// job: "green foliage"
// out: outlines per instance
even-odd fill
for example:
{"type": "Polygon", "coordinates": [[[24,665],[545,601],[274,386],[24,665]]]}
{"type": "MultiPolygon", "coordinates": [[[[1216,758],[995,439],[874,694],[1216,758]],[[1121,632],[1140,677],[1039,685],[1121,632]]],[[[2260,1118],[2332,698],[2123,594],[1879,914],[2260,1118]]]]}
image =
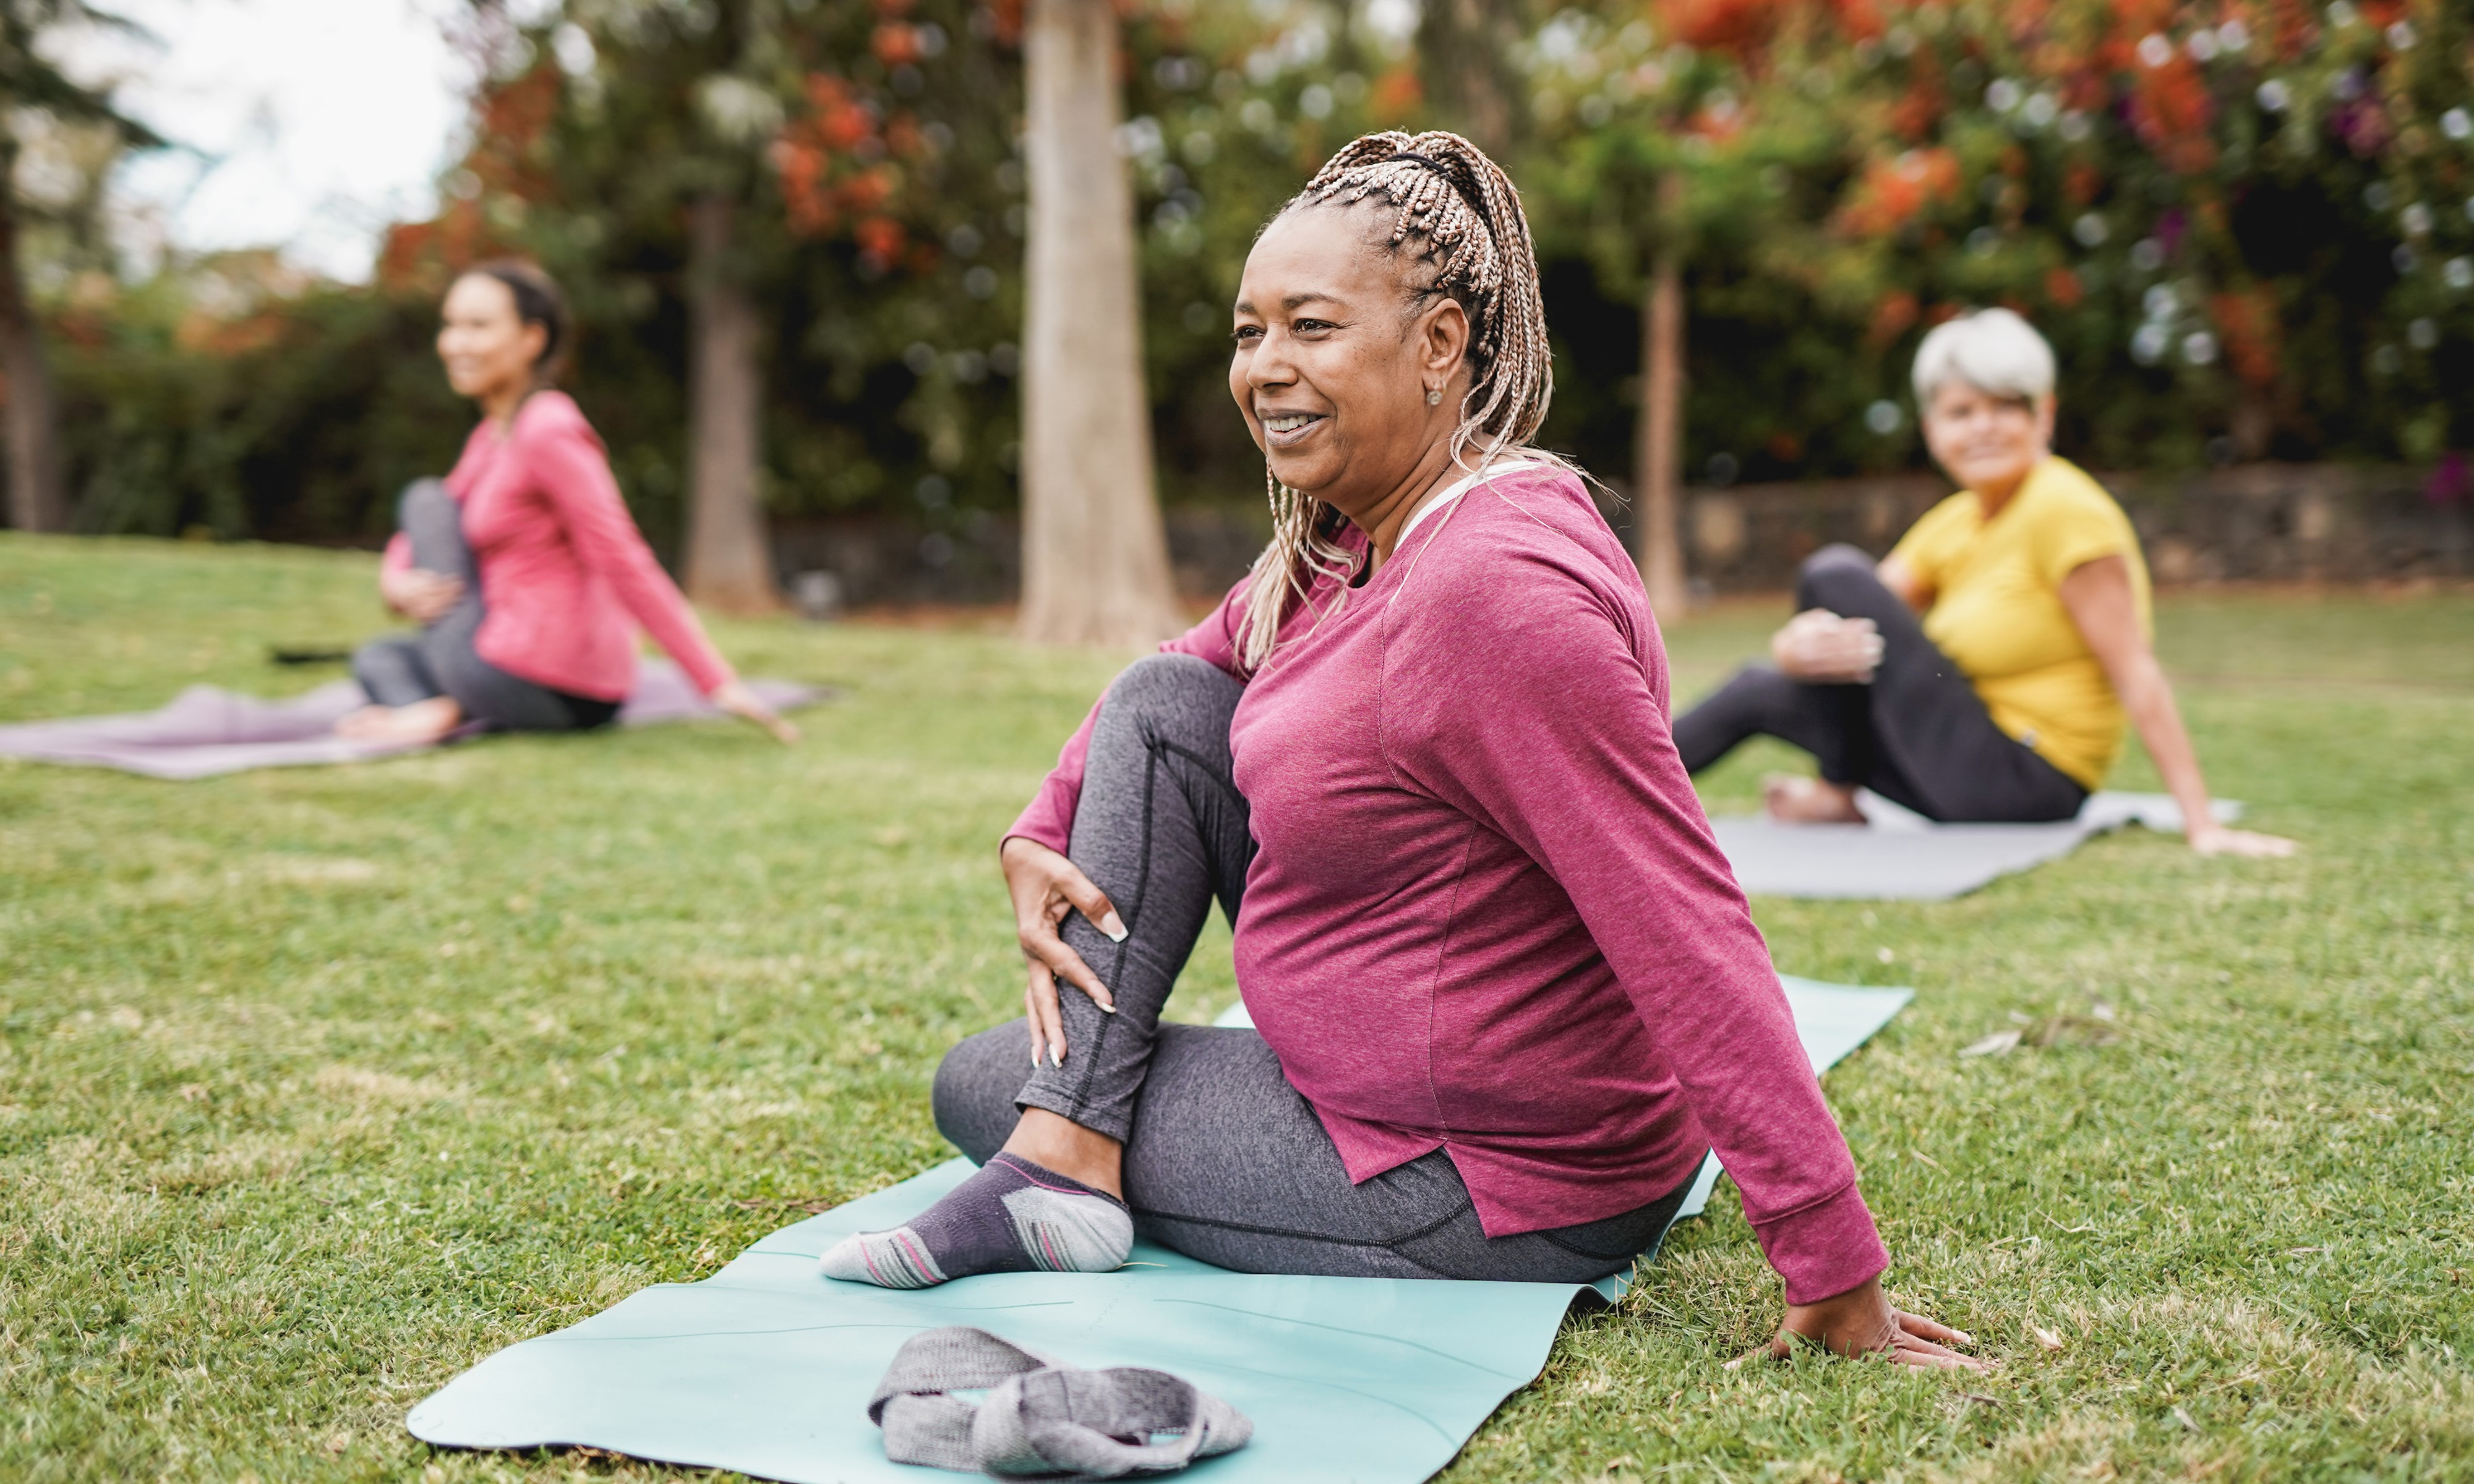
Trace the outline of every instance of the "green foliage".
{"type": "MultiPolygon", "coordinates": [[[[717,623],[716,638],[745,669],[843,685],[794,751],[730,725],[485,741],[413,759],[178,783],[0,761],[0,1474],[12,1479],[670,1479],[675,1472],[600,1458],[430,1451],[401,1430],[411,1404],[492,1349],[584,1319],[647,1283],[701,1278],[770,1231],[946,1159],[927,1107],[932,1068],[953,1040],[1018,1013],[1020,965],[990,847],[1118,660],[963,632],[717,623]]],[[[2474,835],[2462,740],[2474,722],[2474,603],[2447,595],[2399,599],[2166,598],[2157,626],[2212,781],[2305,850],[2288,862],[2208,860],[2137,830],[1952,903],[1756,902],[1759,925],[1787,971],[1918,988],[1918,1001],[1827,1081],[1894,1257],[1893,1293],[1972,1332],[2001,1371],[1957,1379],[1812,1361],[1725,1371],[1777,1314],[1777,1287],[1726,1187],[1613,1312],[1568,1326],[1544,1374],[1480,1432],[1447,1478],[2456,1479],[2474,1456],[2474,1307],[2463,1238],[2474,1212],[2463,1155],[2465,1066],[2474,1056],[2474,835]],[[2103,1000],[2122,1038],[1961,1060],[1960,1047],[2023,1017],[2087,1013],[2103,1000]]],[[[154,706],[195,680],[267,691],[305,680],[265,666],[268,643],[348,641],[378,628],[372,561],[352,554],[0,537],[0,720],[154,706]]],[[[1720,608],[1669,632],[1685,697],[1759,647],[1774,611],[1720,608]]],[[[1180,987],[1178,1014],[1204,1018],[1230,995],[1227,940],[1215,934],[1180,987]]],[[[1713,809],[1749,808],[1775,753],[1734,759],[1707,780],[1713,809]]]]}
{"type": "Polygon", "coordinates": [[[1019,70],[986,8],[941,0],[881,14],[858,6],[795,6],[743,0],[704,8],[574,4],[566,19],[528,36],[541,61],[506,85],[548,94],[539,121],[511,110],[475,153],[475,173],[458,180],[483,210],[499,212],[501,241],[533,252],[572,286],[585,331],[574,385],[610,440],[622,478],[654,530],[676,529],[682,496],[690,259],[684,205],[693,194],[717,189],[740,201],[734,258],[720,267],[749,283],[767,312],[766,502],[777,511],[910,510],[932,525],[1009,501],[1021,178],[1011,151],[1019,70]],[[515,157],[503,172],[485,168],[499,154],[515,157]]]}
{"type": "MultiPolygon", "coordinates": [[[[1690,317],[1686,430],[1692,477],[1801,477],[1906,468],[1922,463],[1904,381],[1916,339],[1966,304],[2012,303],[2042,324],[2062,353],[2064,448],[2102,467],[2176,467],[2233,458],[2431,460],[2474,445],[2473,19],[2433,0],[2221,13],[2194,0],[1589,0],[1531,25],[1504,74],[1527,89],[1516,157],[1541,249],[1560,384],[1547,439],[1607,476],[1630,472],[1646,265],[1663,244],[1684,253],[1690,317]]],[[[1024,210],[1018,7],[957,0],[858,6],[770,0],[573,0],[503,42],[439,221],[398,230],[374,289],[214,308],[193,264],[119,298],[59,294],[86,527],[370,539],[403,476],[445,463],[464,428],[420,345],[450,267],[498,250],[535,253],[568,284],[584,324],[571,387],[611,443],[622,484],[658,545],[675,539],[685,489],[691,198],[717,190],[740,203],[730,272],[751,284],[766,317],[765,501],[779,513],[874,512],[958,532],[1014,503],[1024,210]]],[[[1327,0],[1152,0],[1125,9],[1125,152],[1137,188],[1147,362],[1168,498],[1253,500],[1260,462],[1225,401],[1226,308],[1256,228],[1336,146],[1367,128],[1449,126],[1421,98],[1409,39],[1378,30],[1372,7],[1327,0]]]]}
{"type": "Polygon", "coordinates": [[[454,461],[472,414],[446,387],[430,349],[437,314],[429,299],[322,287],[229,318],[206,314],[194,299],[209,281],[230,294],[266,264],[244,254],[116,297],[106,310],[73,310],[57,321],[54,357],[61,379],[63,434],[77,492],[79,528],[87,532],[171,535],[199,531],[226,539],[376,543],[393,528],[395,492],[413,478],[441,473],[454,461]]]}
{"type": "MultiPolygon", "coordinates": [[[[524,203],[502,233],[576,284],[591,337],[575,381],[588,409],[602,417],[640,507],[659,512],[677,492],[677,370],[685,361],[685,238],[677,203],[699,180],[741,169],[744,268],[774,313],[766,417],[770,506],[782,512],[885,511],[935,527],[1014,504],[1026,175],[1020,148],[1020,54],[1009,12],[961,0],[901,6],[778,8],[747,0],[710,11],[573,4],[567,19],[592,40],[593,62],[563,77],[546,127],[506,144],[527,166],[468,181],[482,197],[524,203]],[[708,102],[719,77],[748,85],[740,108],[776,110],[764,149],[716,150],[708,102]]],[[[1368,125],[1370,53],[1336,6],[1277,6],[1278,25],[1233,7],[1165,3],[1132,11],[1123,31],[1125,149],[1140,223],[1147,360],[1169,497],[1254,492],[1260,465],[1225,402],[1227,307],[1253,231],[1330,150],[1368,125]]],[[[531,36],[537,55],[581,57],[548,25],[531,36]]]]}
{"type": "Polygon", "coordinates": [[[0,0],[0,97],[7,97],[12,108],[26,109],[61,124],[107,127],[135,147],[161,143],[152,131],[120,113],[108,87],[95,87],[72,78],[57,61],[60,40],[70,32],[124,32],[135,29],[110,10],[77,0],[0,0]]]}
{"type": "Polygon", "coordinates": [[[1529,60],[1547,136],[1530,173],[1564,251],[1587,251],[1608,294],[1635,298],[1649,251],[1677,242],[1689,264],[1693,322],[1688,427],[1696,464],[1724,455],[1750,475],[1815,474],[1898,467],[1916,459],[1903,382],[1916,338],[1961,306],[2005,302],[2040,323],[2062,356],[2065,446],[2103,467],[2183,467],[2233,457],[2427,459],[2474,442],[2474,407],[2462,393],[2474,362],[2474,27],[2462,8],[2417,3],[2228,12],[2213,5],[2072,0],[1836,7],[1808,0],[1709,0],[1705,4],[1568,10],[1539,32],[1529,60]],[[1672,211],[1652,198],[1669,174],[1685,187],[1672,211]]]}

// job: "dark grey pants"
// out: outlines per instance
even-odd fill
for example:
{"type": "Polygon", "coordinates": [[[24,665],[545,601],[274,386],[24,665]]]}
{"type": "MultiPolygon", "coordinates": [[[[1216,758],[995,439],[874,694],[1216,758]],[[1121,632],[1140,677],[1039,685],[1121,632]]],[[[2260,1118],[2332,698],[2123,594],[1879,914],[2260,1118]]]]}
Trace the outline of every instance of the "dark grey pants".
{"type": "Polygon", "coordinates": [[[1859,784],[1928,818],[1944,822],[2046,822],[2074,817],[2087,796],[2084,787],[1996,726],[1966,676],[1927,637],[1917,615],[1878,579],[1873,559],[1854,546],[1831,545],[1806,561],[1799,575],[1795,607],[1873,619],[1884,641],[1883,659],[1870,684],[1814,684],[1796,682],[1769,667],[1748,666],[1673,724],[1673,736],[1688,772],[1700,773],[1755,734],[1771,735],[1814,754],[1822,778],[1838,784],[1859,784]]]}
{"type": "Polygon", "coordinates": [[[1241,687],[1205,660],[1165,654],[1136,662],[1114,684],[1099,716],[1071,838],[1071,857],[1110,898],[1129,930],[1126,944],[1112,944],[1077,914],[1063,934],[1113,992],[1119,1014],[1104,1016],[1079,990],[1059,986],[1069,1053],[1063,1066],[1030,1069],[1031,1037],[1022,1020],[969,1038],[945,1058],[934,1082],[937,1127],[973,1161],[985,1162],[1012,1133],[1021,1108],[1039,1107],[1125,1140],[1125,1191],[1142,1235],[1208,1262],[1245,1272],[1576,1282],[1622,1271],[1661,1240],[1690,1183],[1637,1210],[1583,1226],[1488,1239],[1449,1156],[1440,1150],[1353,1185],[1328,1135],[1255,1031],[1160,1023],[1159,1016],[1215,898],[1234,922],[1253,846],[1247,803],[1232,783],[1228,730],[1241,687]]]}
{"type": "Polygon", "coordinates": [[[353,656],[352,672],[375,703],[395,707],[445,696],[453,697],[468,719],[499,730],[555,731],[589,729],[606,724],[618,713],[618,704],[557,691],[505,672],[480,658],[473,642],[486,612],[481,599],[476,563],[461,529],[461,508],[439,481],[424,479],[405,488],[399,504],[399,527],[410,541],[413,566],[458,579],[463,585],[463,596],[447,614],[416,634],[394,634],[364,644],[353,656]]]}

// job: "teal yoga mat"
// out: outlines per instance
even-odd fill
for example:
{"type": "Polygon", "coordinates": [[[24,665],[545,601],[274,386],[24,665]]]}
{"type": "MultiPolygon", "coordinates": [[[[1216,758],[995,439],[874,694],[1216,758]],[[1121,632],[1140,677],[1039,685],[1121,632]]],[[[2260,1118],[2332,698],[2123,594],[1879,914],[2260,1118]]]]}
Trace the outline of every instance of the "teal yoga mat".
{"type": "MultiPolygon", "coordinates": [[[[921,1484],[935,1472],[889,1463],[862,1406],[900,1343],[927,1328],[972,1324],[1080,1367],[1137,1365],[1171,1371],[1232,1403],[1256,1424],[1249,1447],[1193,1469],[1208,1484],[1414,1484],[1441,1469],[1504,1399],[1540,1374],[1578,1285],[1307,1278],[1234,1274],[1142,1242],[1126,1268],[1106,1275],[990,1274],[914,1293],[833,1282],[817,1274],[815,1256],[848,1233],[900,1225],[971,1171],[957,1159],[910,1180],[773,1233],[702,1282],[652,1286],[582,1324],[499,1351],[415,1407],[406,1422],[414,1435],[436,1445],[485,1449],[584,1445],[667,1463],[725,1469],[794,1484],[921,1484]]],[[[1783,979],[1816,1070],[1845,1056],[1895,1015],[1912,992],[1834,986],[1783,979]]],[[[1611,1300],[1628,1287],[1629,1275],[1595,1285],[1611,1300]]],[[[1706,1165],[1693,1211],[1717,1171],[1706,1165]]]]}

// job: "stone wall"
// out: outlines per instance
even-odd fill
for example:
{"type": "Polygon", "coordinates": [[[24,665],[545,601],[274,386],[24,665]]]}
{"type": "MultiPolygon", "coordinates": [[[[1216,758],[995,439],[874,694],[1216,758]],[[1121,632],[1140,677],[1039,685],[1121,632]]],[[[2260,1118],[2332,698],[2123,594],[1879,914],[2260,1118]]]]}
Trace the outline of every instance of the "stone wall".
{"type": "MultiPolygon", "coordinates": [[[[831,573],[834,606],[860,607],[989,604],[1015,601],[1020,585],[1020,529],[1017,517],[982,512],[934,529],[874,516],[777,518],[772,525],[773,552],[787,590],[797,596],[802,573],[831,573]]],[[[1268,513],[1256,507],[1179,506],[1165,511],[1172,563],[1179,591],[1188,598],[1218,597],[1247,571],[1269,536],[1268,513]]]]}
{"type": "MultiPolygon", "coordinates": [[[[2250,465],[2189,475],[2101,475],[2135,521],[2156,579],[2165,585],[2237,580],[2357,582],[2474,577],[2474,510],[2462,484],[2405,469],[2334,466],[2250,465]]],[[[1784,590],[1803,558],[1824,545],[1844,540],[1880,555],[1951,487],[1935,476],[1904,475],[1870,479],[1688,490],[1684,502],[1687,568],[1697,591],[1714,593],[1784,590]]],[[[832,606],[1003,603],[1014,599],[1019,584],[1019,527],[1015,518],[983,513],[934,529],[875,517],[804,517],[776,520],[772,538],[786,587],[796,593],[800,573],[831,573],[832,606]]],[[[1245,573],[1268,534],[1268,516],[1257,507],[1184,506],[1165,513],[1178,587],[1189,598],[1216,597],[1245,573]]],[[[1601,498],[1609,520],[1630,540],[1631,511],[1618,501],[1601,498]]]]}
{"type": "MultiPolygon", "coordinates": [[[[2420,471],[2392,468],[2263,464],[2182,476],[2122,474],[2099,476],[2133,518],[2157,582],[2171,584],[2237,580],[2353,582],[2474,577],[2474,510],[2462,491],[2420,471]]],[[[1822,545],[1844,540],[1880,555],[1951,487],[1928,475],[1686,491],[1685,528],[1688,568],[1696,585],[1711,591],[1771,591],[1790,586],[1797,563],[1822,545]]]]}

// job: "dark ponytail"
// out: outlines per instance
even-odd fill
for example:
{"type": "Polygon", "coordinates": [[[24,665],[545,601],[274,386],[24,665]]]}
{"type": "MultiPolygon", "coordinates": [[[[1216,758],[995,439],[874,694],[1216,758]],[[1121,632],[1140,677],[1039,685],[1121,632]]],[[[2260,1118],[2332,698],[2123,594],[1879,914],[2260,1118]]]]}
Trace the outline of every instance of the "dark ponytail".
{"type": "Polygon", "coordinates": [[[536,265],[520,259],[502,258],[478,263],[466,272],[491,278],[510,290],[521,323],[545,327],[545,346],[533,368],[537,382],[545,386],[554,381],[570,335],[569,309],[557,282],[536,265]]]}

